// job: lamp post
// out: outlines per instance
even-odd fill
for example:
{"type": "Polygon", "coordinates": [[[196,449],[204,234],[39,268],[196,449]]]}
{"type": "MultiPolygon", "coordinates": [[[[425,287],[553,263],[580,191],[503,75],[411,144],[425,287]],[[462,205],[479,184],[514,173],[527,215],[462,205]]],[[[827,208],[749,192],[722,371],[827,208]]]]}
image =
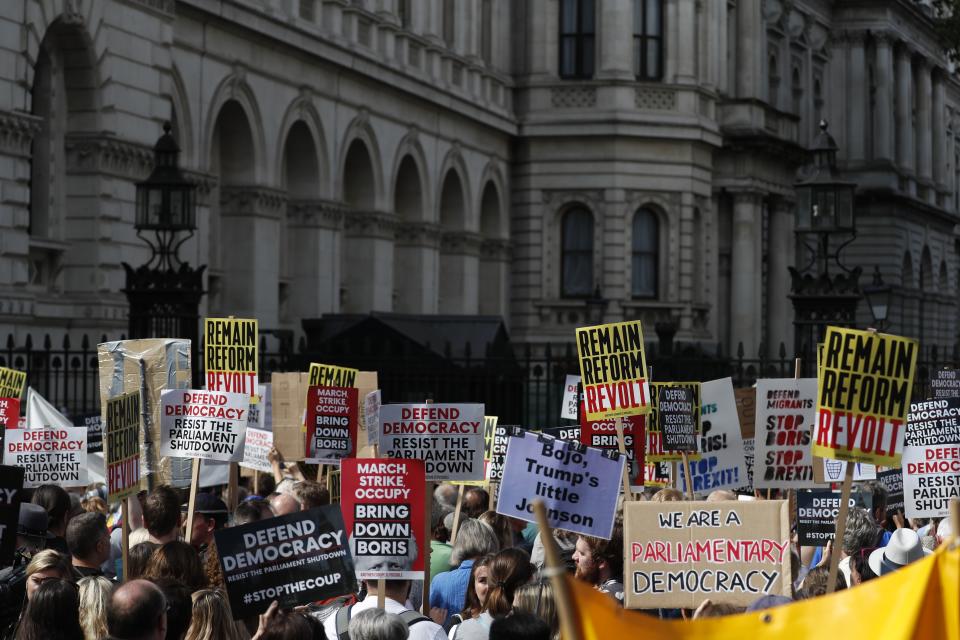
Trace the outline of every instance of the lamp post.
{"type": "Polygon", "coordinates": [[[837,144],[828,132],[827,122],[821,121],[820,130],[811,149],[811,162],[806,168],[802,179],[795,184],[797,199],[795,230],[798,244],[807,250],[809,261],[801,268],[789,267],[792,283],[790,296],[795,310],[795,345],[797,353],[802,353],[821,341],[827,325],[851,326],[855,324],[857,307],[862,296],[859,284],[861,268],[848,269],[841,263],[840,254],[856,237],[854,206],[855,183],[841,180],[837,176],[836,162],[837,144]],[[835,249],[831,249],[831,239],[840,240],[835,249]]]}
{"type": "Polygon", "coordinates": [[[199,304],[203,294],[203,275],[206,265],[195,268],[180,260],[178,253],[183,244],[192,237],[196,228],[196,185],[185,178],[178,165],[180,149],[172,135],[170,123],[165,123],[163,134],[154,146],[155,166],[149,177],[136,185],[136,208],[135,223],[136,235],[147,243],[151,250],[150,260],[135,269],[125,262],[126,280],[125,292],[129,303],[129,334],[131,338],[173,337],[190,339],[196,351],[199,323],[199,304]]]}
{"type": "Polygon", "coordinates": [[[875,327],[881,331],[885,330],[888,322],[888,316],[891,305],[893,291],[893,287],[883,281],[879,266],[875,266],[873,277],[871,284],[861,287],[870,309],[874,322],[875,327]]]}

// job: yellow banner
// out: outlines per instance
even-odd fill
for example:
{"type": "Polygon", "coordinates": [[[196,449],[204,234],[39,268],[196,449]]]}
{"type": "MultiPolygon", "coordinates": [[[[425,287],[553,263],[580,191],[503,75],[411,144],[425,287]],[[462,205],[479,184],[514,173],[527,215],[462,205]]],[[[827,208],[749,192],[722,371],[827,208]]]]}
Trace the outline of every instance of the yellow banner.
{"type": "Polygon", "coordinates": [[[898,336],[828,326],[818,374],[817,415],[813,437],[812,452],[814,456],[897,467],[900,465],[917,359],[918,345],[916,341],[898,336]]]}
{"type": "Polygon", "coordinates": [[[634,415],[644,415],[650,412],[650,394],[647,381],[647,372],[641,321],[633,321],[577,328],[576,335],[586,414],[589,421],[634,415]]]}
{"type": "Polygon", "coordinates": [[[19,399],[22,397],[26,381],[26,372],[4,367],[0,367],[0,397],[19,399]]]}
{"type": "Polygon", "coordinates": [[[140,484],[140,445],[142,414],[139,391],[134,391],[108,400],[106,410],[106,424],[104,436],[104,454],[105,474],[108,493],[108,501],[112,502],[138,492],[140,484]]]}
{"type": "Polygon", "coordinates": [[[309,370],[309,386],[316,386],[347,387],[352,387],[356,386],[356,380],[359,373],[358,369],[315,363],[311,363],[309,370]]]}
{"type": "Polygon", "coordinates": [[[204,359],[206,375],[206,389],[214,391],[244,393],[251,396],[251,403],[256,403],[258,396],[258,323],[257,319],[206,318],[204,332],[204,359]]]}
{"type": "Polygon", "coordinates": [[[608,640],[626,638],[638,640],[804,640],[823,637],[827,624],[864,638],[935,640],[960,640],[960,550],[948,551],[946,543],[933,555],[888,575],[833,594],[760,611],[725,617],[710,617],[689,621],[658,620],[655,616],[624,610],[608,595],[598,591],[585,582],[565,576],[571,594],[575,636],[563,640],[608,640]]]}

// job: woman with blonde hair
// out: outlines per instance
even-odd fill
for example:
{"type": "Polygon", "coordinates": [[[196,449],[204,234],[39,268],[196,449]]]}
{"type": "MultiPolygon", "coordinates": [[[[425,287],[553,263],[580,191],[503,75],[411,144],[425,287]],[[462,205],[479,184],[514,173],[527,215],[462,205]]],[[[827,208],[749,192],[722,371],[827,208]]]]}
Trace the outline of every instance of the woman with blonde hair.
{"type": "Polygon", "coordinates": [[[192,619],[184,640],[245,640],[249,635],[240,632],[237,624],[233,621],[227,598],[224,592],[218,589],[202,589],[192,594],[193,606],[192,619]]]}
{"type": "Polygon", "coordinates": [[[560,631],[559,616],[552,586],[549,581],[543,578],[539,581],[526,584],[518,587],[514,594],[512,613],[528,613],[541,619],[551,628],[551,640],[560,640],[560,631]]]}
{"type": "Polygon", "coordinates": [[[69,556],[48,548],[35,554],[27,566],[26,573],[26,598],[29,602],[33,594],[43,582],[53,579],[60,579],[65,580],[75,585],[77,576],[74,570],[69,556]]]}
{"type": "Polygon", "coordinates": [[[101,640],[109,635],[106,620],[107,605],[115,585],[109,580],[101,576],[90,576],[81,579],[78,583],[79,595],[80,623],[83,630],[85,640],[101,640]]]}

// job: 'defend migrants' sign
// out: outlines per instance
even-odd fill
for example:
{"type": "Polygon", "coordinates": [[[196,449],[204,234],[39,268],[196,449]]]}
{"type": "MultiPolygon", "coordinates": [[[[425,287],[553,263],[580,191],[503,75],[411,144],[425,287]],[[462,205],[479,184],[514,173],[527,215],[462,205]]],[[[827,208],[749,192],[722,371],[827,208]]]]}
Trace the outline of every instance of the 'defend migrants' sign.
{"type": "Polygon", "coordinates": [[[642,330],[640,320],[578,328],[576,335],[587,420],[649,414],[651,401],[649,392],[642,330]]]}
{"type": "Polygon", "coordinates": [[[820,457],[895,467],[900,465],[919,344],[914,340],[897,336],[830,326],[827,330],[824,345],[824,353],[818,370],[817,415],[813,439],[812,454],[820,457]]]}
{"type": "Polygon", "coordinates": [[[628,502],[624,504],[625,608],[695,608],[707,598],[716,603],[746,606],[764,595],[792,595],[791,577],[790,526],[787,501],[727,502],[670,502],[666,503],[628,502]]]}

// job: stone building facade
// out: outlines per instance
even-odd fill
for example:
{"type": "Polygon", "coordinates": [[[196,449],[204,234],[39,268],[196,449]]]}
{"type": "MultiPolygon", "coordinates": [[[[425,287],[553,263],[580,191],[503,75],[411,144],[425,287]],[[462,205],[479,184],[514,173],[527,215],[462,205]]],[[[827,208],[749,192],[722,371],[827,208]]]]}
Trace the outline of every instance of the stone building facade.
{"type": "Polygon", "coordinates": [[[149,254],[133,229],[135,182],[150,173],[150,148],[169,119],[182,149],[181,163],[199,186],[199,229],[180,254],[193,264],[209,265],[203,313],[259,317],[262,329],[299,331],[300,320],[333,312],[382,312],[503,315],[516,342],[568,342],[597,290],[609,302],[603,318],[673,323],[679,340],[757,351],[793,341],[788,267],[806,260],[794,237],[794,182],[821,117],[830,121],[845,178],[858,182],[857,238],[845,252],[847,262],[895,286],[890,330],[918,337],[926,344],[953,345],[957,337],[957,224],[960,220],[960,84],[935,40],[928,6],[912,0],[27,0],[0,3],[0,334],[120,333],[126,326],[123,263],[141,264],[149,254]]]}

